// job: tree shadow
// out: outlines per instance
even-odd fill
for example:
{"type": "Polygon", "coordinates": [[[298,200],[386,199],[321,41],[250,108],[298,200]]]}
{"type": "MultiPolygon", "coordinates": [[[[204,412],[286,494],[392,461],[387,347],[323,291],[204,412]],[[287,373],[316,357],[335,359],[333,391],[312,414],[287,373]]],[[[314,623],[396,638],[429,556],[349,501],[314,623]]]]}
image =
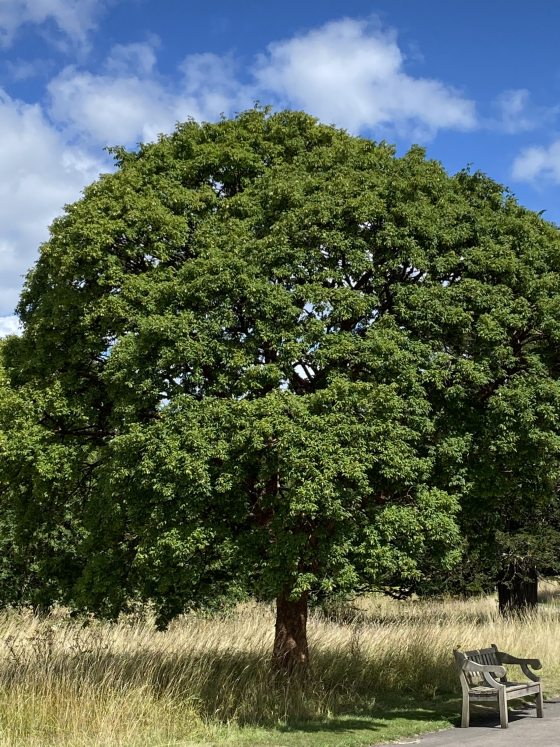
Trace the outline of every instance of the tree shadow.
{"type": "Polygon", "coordinates": [[[34,660],[0,662],[0,686],[7,689],[47,679],[56,688],[70,682],[74,688],[86,687],[103,694],[112,688],[119,692],[147,689],[154,698],[171,698],[195,708],[198,716],[204,720],[226,724],[233,720],[241,726],[257,726],[289,731],[298,730],[312,732],[329,731],[376,730],[386,726],[388,721],[399,719],[424,722],[444,720],[453,725],[459,721],[460,701],[456,697],[438,696],[432,700],[385,695],[382,702],[377,701],[373,684],[364,673],[362,660],[339,656],[330,668],[320,657],[307,679],[290,678],[271,671],[270,656],[257,653],[216,649],[194,650],[141,650],[121,652],[99,648],[91,651],[37,651],[34,660]]]}
{"type": "MultiPolygon", "coordinates": [[[[325,720],[292,722],[276,727],[279,732],[287,733],[298,731],[309,733],[330,732],[341,733],[362,730],[379,730],[387,727],[387,721],[400,720],[415,722],[447,722],[450,727],[460,728],[460,714],[461,704],[460,699],[453,698],[433,703],[417,702],[411,699],[404,699],[399,708],[392,699],[390,706],[379,703],[368,713],[358,717],[354,714],[338,715],[325,720]]],[[[500,720],[498,708],[476,703],[471,712],[470,727],[487,729],[489,728],[500,729],[500,720]]],[[[509,706],[508,717],[510,723],[537,716],[534,704],[520,702],[521,703],[509,706]]]]}
{"type": "Polygon", "coordinates": [[[396,700],[392,699],[390,703],[378,703],[368,711],[362,712],[357,716],[355,712],[342,713],[324,720],[316,720],[309,722],[293,722],[277,727],[278,731],[284,732],[299,731],[314,733],[324,731],[341,732],[362,730],[375,730],[387,727],[387,721],[402,720],[420,722],[446,722],[451,726],[459,726],[460,722],[459,712],[460,708],[460,701],[454,698],[449,700],[441,700],[434,703],[418,702],[411,698],[399,698],[400,705],[397,705],[396,700]]]}

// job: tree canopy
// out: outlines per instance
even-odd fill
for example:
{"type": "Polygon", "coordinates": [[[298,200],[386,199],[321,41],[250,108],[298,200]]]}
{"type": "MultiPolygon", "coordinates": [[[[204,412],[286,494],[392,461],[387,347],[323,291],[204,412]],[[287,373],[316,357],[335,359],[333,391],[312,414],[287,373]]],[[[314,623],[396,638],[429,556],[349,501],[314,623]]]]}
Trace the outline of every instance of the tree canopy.
{"type": "Polygon", "coordinates": [[[520,206],[502,187],[480,173],[449,175],[417,146],[399,158],[392,147],[347,134],[301,113],[252,110],[214,124],[183,123],[171,134],[131,152],[115,148],[116,172],[101,176],[55,223],[27,280],[18,309],[25,332],[4,344],[5,383],[0,405],[3,434],[2,500],[15,519],[17,548],[34,547],[37,574],[29,592],[46,604],[58,601],[112,615],[138,599],[153,601],[162,624],[185,609],[255,595],[278,602],[275,655],[279,660],[306,661],[305,621],[308,601],[330,594],[375,588],[398,594],[457,561],[461,542],[457,513],[477,517],[481,501],[492,511],[512,500],[529,506],[556,501],[557,481],[548,468],[558,453],[557,345],[560,334],[560,242],[557,228],[520,206]],[[27,448],[17,450],[11,410],[19,397],[22,439],[27,448]],[[530,481],[522,469],[526,453],[533,455],[530,481]]]}

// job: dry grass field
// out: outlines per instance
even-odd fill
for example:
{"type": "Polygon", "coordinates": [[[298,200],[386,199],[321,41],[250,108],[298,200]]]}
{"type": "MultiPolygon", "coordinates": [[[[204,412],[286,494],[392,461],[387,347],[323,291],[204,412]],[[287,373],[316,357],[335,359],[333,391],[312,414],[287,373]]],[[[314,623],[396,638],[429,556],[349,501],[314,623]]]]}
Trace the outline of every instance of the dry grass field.
{"type": "Polygon", "coordinates": [[[3,613],[0,617],[0,746],[7,747],[183,747],[194,745],[342,745],[370,744],[447,725],[457,709],[458,680],[451,654],[453,647],[475,647],[494,642],[509,652],[542,658],[545,689],[550,694],[560,692],[560,605],[555,587],[549,586],[537,613],[525,619],[505,621],[498,617],[495,599],[398,602],[375,596],[358,600],[353,606],[311,615],[309,626],[312,671],[305,685],[298,688],[270,675],[269,663],[274,621],[271,607],[248,604],[223,617],[186,616],[175,621],[166,632],[157,632],[149,620],[129,617],[114,624],[71,620],[63,611],[41,619],[29,613],[3,613]]]}

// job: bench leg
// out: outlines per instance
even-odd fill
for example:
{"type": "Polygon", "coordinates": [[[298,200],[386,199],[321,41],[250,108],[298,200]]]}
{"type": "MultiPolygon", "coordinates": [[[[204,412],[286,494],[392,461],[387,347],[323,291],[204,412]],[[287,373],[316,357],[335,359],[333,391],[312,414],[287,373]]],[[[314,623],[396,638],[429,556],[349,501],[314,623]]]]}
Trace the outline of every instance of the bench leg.
{"type": "Polygon", "coordinates": [[[469,727],[469,720],[470,716],[469,705],[470,705],[468,696],[463,698],[462,711],[461,728],[465,728],[469,727]]]}
{"type": "Polygon", "coordinates": [[[542,689],[540,689],[536,696],[536,701],[537,717],[539,718],[543,718],[544,714],[543,713],[543,696],[542,689]]]}
{"type": "Polygon", "coordinates": [[[508,728],[508,713],[507,704],[506,691],[505,687],[501,687],[498,693],[498,697],[500,717],[500,722],[501,728],[508,728]]]}

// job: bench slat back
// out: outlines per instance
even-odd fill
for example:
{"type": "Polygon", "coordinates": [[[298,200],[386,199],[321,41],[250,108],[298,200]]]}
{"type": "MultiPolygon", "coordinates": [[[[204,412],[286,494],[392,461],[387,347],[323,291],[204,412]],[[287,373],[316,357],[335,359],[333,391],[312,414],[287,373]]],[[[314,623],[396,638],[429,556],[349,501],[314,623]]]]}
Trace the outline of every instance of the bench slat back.
{"type": "Polygon", "coordinates": [[[500,665],[498,658],[496,649],[491,648],[467,651],[465,653],[469,659],[483,665],[500,665]]]}

